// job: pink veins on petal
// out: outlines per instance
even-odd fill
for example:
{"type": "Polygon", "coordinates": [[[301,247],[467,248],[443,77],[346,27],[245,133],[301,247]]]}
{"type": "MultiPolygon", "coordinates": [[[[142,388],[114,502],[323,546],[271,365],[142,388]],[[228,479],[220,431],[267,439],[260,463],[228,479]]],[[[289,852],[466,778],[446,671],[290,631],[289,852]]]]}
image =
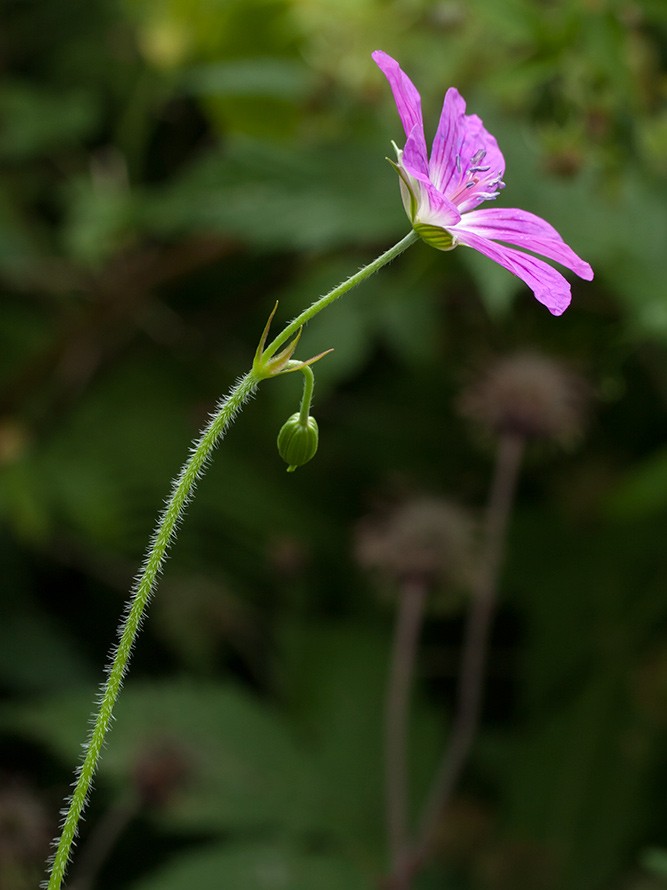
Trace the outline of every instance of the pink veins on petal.
{"type": "Polygon", "coordinates": [[[466,102],[454,87],[447,90],[439,123],[429,156],[425,139],[420,95],[410,79],[395,60],[382,51],[375,51],[372,57],[389,82],[406,138],[403,150],[397,148],[396,168],[399,174],[404,205],[413,226],[425,241],[443,250],[462,244],[477,250],[504,267],[525,282],[533,290],[534,296],[555,315],[563,314],[571,299],[570,285],[563,275],[532,252],[559,263],[586,280],[593,280],[593,269],[575,253],[549,223],[534,214],[518,209],[490,208],[475,209],[484,202],[495,199],[504,187],[505,161],[495,139],[486,129],[478,115],[466,115],[466,102]]]}

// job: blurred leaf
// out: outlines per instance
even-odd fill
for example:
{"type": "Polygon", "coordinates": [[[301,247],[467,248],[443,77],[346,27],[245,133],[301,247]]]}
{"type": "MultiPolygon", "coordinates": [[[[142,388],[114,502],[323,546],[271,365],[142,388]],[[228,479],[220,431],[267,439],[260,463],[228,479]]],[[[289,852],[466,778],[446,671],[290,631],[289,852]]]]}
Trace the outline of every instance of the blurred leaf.
{"type": "Polygon", "coordinates": [[[224,155],[213,153],[200,159],[173,185],[145,198],[142,218],[151,231],[172,237],[184,230],[216,231],[242,238],[251,244],[265,248],[319,249],[371,239],[394,238],[405,230],[397,189],[382,159],[382,148],[368,149],[359,144],[311,147],[306,150],[291,147],[289,151],[272,144],[237,138],[228,143],[224,155]]]}
{"type": "Polygon", "coordinates": [[[495,774],[502,777],[503,818],[516,836],[533,838],[544,844],[554,858],[558,884],[572,890],[605,887],[632,853],[637,835],[642,827],[642,816],[648,791],[647,774],[651,750],[639,742],[633,749],[620,740],[633,738],[636,730],[624,706],[621,672],[608,666],[582,682],[580,694],[572,693],[560,708],[554,707],[545,719],[521,728],[521,742],[496,750],[495,774]]]}
{"type": "Polygon", "coordinates": [[[0,119],[3,123],[0,132],[0,158],[10,161],[19,161],[64,148],[81,141],[90,134],[98,119],[98,112],[92,95],[83,88],[66,92],[38,88],[27,83],[5,81],[0,90],[0,119]]]}
{"type": "Polygon", "coordinates": [[[657,876],[667,878],[667,850],[656,848],[652,848],[645,851],[642,857],[642,863],[645,868],[657,876]]]}
{"type": "Polygon", "coordinates": [[[349,863],[329,855],[306,852],[286,845],[252,845],[227,844],[187,853],[174,858],[170,864],[149,877],[131,885],[131,890],[190,890],[194,887],[199,888],[227,887],[231,890],[369,890],[374,885],[349,863]]]}
{"type": "MultiPolygon", "coordinates": [[[[100,776],[127,786],[144,758],[152,758],[152,753],[166,747],[178,754],[184,765],[185,779],[181,788],[156,816],[173,830],[200,831],[274,827],[290,833],[313,833],[327,817],[322,811],[321,789],[307,752],[300,748],[272,709],[233,686],[223,687],[179,682],[129,684],[119,699],[109,746],[101,761],[100,776]]],[[[74,762],[79,756],[80,746],[93,696],[90,690],[67,694],[52,694],[48,699],[6,709],[2,721],[4,726],[50,746],[64,760],[74,762]]]]}
{"type": "Polygon", "coordinates": [[[117,169],[99,170],[94,177],[81,178],[68,184],[68,217],[63,229],[63,239],[67,252],[75,261],[88,265],[98,265],[128,244],[132,235],[134,202],[124,178],[121,159],[117,159],[113,166],[117,169]]]}
{"type": "Polygon", "coordinates": [[[312,73],[304,65],[287,59],[271,58],[244,58],[244,59],[218,63],[190,69],[184,78],[184,88],[196,94],[202,94],[242,96],[269,96],[287,101],[300,101],[310,93],[313,85],[312,73]]]}
{"type": "MultiPolygon", "coordinates": [[[[38,246],[30,234],[29,227],[13,194],[11,188],[0,182],[0,267],[5,274],[12,279],[16,276],[20,281],[21,275],[31,265],[39,254],[38,246]]],[[[3,337],[14,335],[13,326],[7,325],[7,329],[3,331],[3,337]]],[[[3,298],[3,312],[5,302],[3,298]]]]}
{"type": "Polygon", "coordinates": [[[92,681],[92,671],[77,650],[68,630],[50,619],[48,615],[20,603],[14,611],[5,613],[0,624],[0,676],[5,684],[21,690],[40,691],[75,686],[87,681],[92,681]]]}
{"type": "MultiPolygon", "coordinates": [[[[333,624],[316,626],[311,621],[306,625],[285,627],[283,639],[285,669],[294,713],[305,731],[314,738],[314,747],[321,773],[327,777],[326,817],[331,828],[345,843],[373,855],[380,869],[384,851],[383,718],[388,666],[388,638],[366,628],[333,624]]],[[[420,805],[440,750],[442,716],[434,712],[417,695],[413,707],[410,746],[413,807],[420,805]]]]}
{"type": "Polygon", "coordinates": [[[635,464],[616,485],[608,501],[611,516],[627,520],[648,517],[662,511],[667,504],[667,449],[660,449],[639,463],[635,464]]]}

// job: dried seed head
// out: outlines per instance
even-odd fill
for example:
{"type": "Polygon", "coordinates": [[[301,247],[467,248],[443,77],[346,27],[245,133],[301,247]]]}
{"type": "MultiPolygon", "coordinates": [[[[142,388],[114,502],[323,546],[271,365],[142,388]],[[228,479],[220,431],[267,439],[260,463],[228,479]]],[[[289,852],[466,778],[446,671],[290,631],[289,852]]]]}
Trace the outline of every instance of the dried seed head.
{"type": "Polygon", "coordinates": [[[373,517],[362,521],[358,526],[356,538],[356,556],[360,565],[366,569],[377,570],[383,575],[399,582],[415,579],[433,585],[466,586],[471,579],[474,563],[474,526],[468,515],[460,508],[444,500],[431,497],[420,497],[405,503],[383,518],[373,517]]]}
{"type": "Polygon", "coordinates": [[[582,378],[557,361],[536,353],[523,352],[500,359],[464,391],[460,400],[461,412],[495,434],[514,433],[528,440],[550,440],[564,445],[575,439],[581,433],[590,396],[590,389],[582,378]]]}

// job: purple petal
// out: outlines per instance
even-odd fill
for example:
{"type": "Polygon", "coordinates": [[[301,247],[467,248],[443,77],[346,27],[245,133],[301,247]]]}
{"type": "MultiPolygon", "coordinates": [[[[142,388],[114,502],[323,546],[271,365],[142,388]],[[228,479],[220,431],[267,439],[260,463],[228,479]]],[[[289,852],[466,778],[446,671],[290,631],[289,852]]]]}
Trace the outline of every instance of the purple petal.
{"type": "MultiPolygon", "coordinates": [[[[473,212],[466,215],[466,219],[475,223],[475,228],[479,228],[477,221],[486,228],[497,227],[509,232],[532,234],[562,240],[557,230],[541,217],[527,211],[511,208],[501,208],[495,207],[473,212]]],[[[495,237],[493,234],[488,237],[495,237]]]]}
{"type": "Polygon", "coordinates": [[[432,147],[430,166],[430,170],[433,181],[440,189],[445,190],[453,178],[457,181],[462,172],[460,165],[460,158],[457,166],[457,156],[462,140],[461,131],[465,114],[466,105],[464,100],[455,88],[449,88],[445,96],[441,116],[432,147]]]}
{"type": "Polygon", "coordinates": [[[424,155],[426,155],[426,148],[424,134],[420,95],[410,79],[402,70],[397,62],[385,52],[379,50],[372,53],[372,58],[386,77],[392,90],[398,113],[407,137],[409,137],[417,127],[415,138],[421,138],[424,148],[424,155]]]}
{"type": "Polygon", "coordinates": [[[456,206],[443,195],[430,181],[425,146],[421,143],[415,126],[409,137],[402,153],[400,164],[408,175],[414,180],[413,189],[418,199],[417,217],[413,221],[427,222],[444,228],[457,224],[462,218],[456,206]]]}
{"type": "Polygon", "coordinates": [[[467,230],[457,228],[454,233],[460,242],[479,251],[502,266],[525,282],[532,290],[537,300],[546,306],[553,315],[561,315],[571,302],[571,291],[569,283],[559,272],[540,259],[508,247],[503,246],[467,230]]]}
{"type": "Polygon", "coordinates": [[[476,115],[467,115],[464,119],[465,138],[461,151],[461,162],[464,167],[472,166],[473,158],[481,149],[484,153],[484,157],[481,163],[485,166],[489,166],[490,170],[486,178],[503,177],[505,170],[505,161],[494,136],[486,130],[481,119],[476,115]]]}
{"type": "Polygon", "coordinates": [[[485,238],[508,243],[540,254],[563,265],[585,280],[593,280],[593,271],[591,266],[579,257],[563,240],[557,230],[541,218],[529,212],[517,209],[487,208],[466,213],[462,220],[461,227],[467,231],[485,238]]]}
{"type": "Polygon", "coordinates": [[[401,159],[401,163],[408,173],[415,178],[423,182],[429,182],[428,162],[425,143],[423,133],[423,129],[420,130],[419,125],[415,125],[409,135],[402,153],[401,159]]]}
{"type": "Polygon", "coordinates": [[[477,115],[465,115],[466,103],[455,88],[449,88],[446,94],[441,116],[431,152],[430,171],[433,183],[464,211],[474,208],[484,200],[495,197],[505,169],[505,162],[494,137],[485,129],[481,120],[477,115]]]}
{"type": "Polygon", "coordinates": [[[444,196],[429,182],[419,183],[419,205],[415,222],[419,222],[449,229],[461,221],[461,216],[456,206],[444,196]]]}

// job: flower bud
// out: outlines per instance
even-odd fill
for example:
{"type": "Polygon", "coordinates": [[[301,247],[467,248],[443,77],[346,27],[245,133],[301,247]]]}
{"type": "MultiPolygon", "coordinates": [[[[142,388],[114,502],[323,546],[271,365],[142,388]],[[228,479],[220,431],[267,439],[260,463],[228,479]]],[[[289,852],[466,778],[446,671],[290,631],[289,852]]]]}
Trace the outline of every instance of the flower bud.
{"type": "Polygon", "coordinates": [[[288,472],[293,472],[297,467],[305,464],[313,458],[317,451],[319,436],[318,426],[315,419],[310,415],[305,423],[300,419],[300,413],[295,413],[285,423],[278,434],[277,443],[279,454],[288,465],[288,472]]]}

